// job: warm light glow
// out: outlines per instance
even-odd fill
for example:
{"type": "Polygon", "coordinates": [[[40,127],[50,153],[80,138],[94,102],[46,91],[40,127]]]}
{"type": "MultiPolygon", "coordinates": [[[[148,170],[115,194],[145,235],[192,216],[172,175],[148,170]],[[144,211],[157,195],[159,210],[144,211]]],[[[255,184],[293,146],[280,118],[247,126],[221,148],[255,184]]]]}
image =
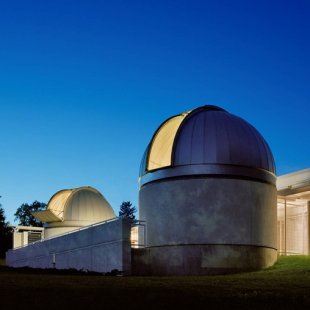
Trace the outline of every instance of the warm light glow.
{"type": "Polygon", "coordinates": [[[289,255],[308,255],[309,251],[308,246],[308,232],[309,226],[308,221],[309,217],[308,210],[307,200],[298,199],[296,200],[288,198],[286,201],[286,203],[284,199],[278,199],[278,208],[277,212],[278,216],[277,226],[278,244],[278,250],[280,254],[289,255]]]}
{"type": "Polygon", "coordinates": [[[140,222],[135,224],[131,228],[131,233],[130,237],[131,245],[132,248],[136,248],[145,247],[145,241],[146,243],[145,236],[145,223],[140,222]]]}
{"type": "Polygon", "coordinates": [[[138,226],[135,226],[131,228],[131,237],[130,235],[131,245],[133,247],[138,247],[139,243],[139,235],[138,226]]]}
{"type": "Polygon", "coordinates": [[[173,144],[175,136],[180,125],[184,119],[190,111],[173,117],[163,124],[156,134],[152,142],[151,148],[147,165],[147,170],[152,170],[164,167],[171,165],[172,151],[173,144]]]}
{"type": "Polygon", "coordinates": [[[47,209],[49,210],[57,216],[57,217],[62,218],[63,218],[64,208],[66,202],[68,198],[71,194],[73,190],[69,189],[71,190],[64,190],[57,193],[52,197],[48,204],[48,208],[47,209]]]}

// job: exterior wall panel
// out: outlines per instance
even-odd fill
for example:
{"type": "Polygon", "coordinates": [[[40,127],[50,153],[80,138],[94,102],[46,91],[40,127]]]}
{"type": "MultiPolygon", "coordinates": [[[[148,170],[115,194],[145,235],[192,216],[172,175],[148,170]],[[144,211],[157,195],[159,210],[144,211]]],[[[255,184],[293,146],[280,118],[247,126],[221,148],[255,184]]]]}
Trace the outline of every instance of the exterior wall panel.
{"type": "Polygon", "coordinates": [[[120,218],[119,219],[86,228],[75,232],[34,243],[24,247],[13,250],[7,251],[6,262],[7,265],[13,267],[52,268],[63,269],[73,268],[79,270],[86,270],[100,272],[109,272],[114,269],[130,274],[131,270],[131,254],[130,235],[131,225],[129,220],[120,218]]]}
{"type": "Polygon", "coordinates": [[[140,189],[140,219],[147,222],[147,248],[143,254],[138,254],[133,260],[148,263],[152,274],[181,274],[192,273],[190,265],[195,265],[193,273],[198,274],[212,273],[212,270],[258,269],[272,265],[277,260],[277,237],[276,228],[277,214],[276,205],[277,193],[274,185],[252,180],[232,179],[206,177],[204,178],[193,178],[162,180],[147,184],[140,189]],[[164,266],[169,266],[169,270],[164,266]]]}

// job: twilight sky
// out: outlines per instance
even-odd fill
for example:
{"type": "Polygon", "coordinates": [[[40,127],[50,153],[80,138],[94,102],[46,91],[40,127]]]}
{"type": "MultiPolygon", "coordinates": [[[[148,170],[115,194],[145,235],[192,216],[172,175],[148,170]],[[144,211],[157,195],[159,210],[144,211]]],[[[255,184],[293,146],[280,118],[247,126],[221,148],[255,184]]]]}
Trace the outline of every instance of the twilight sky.
{"type": "Polygon", "coordinates": [[[290,1],[212,0],[140,0],[81,1],[75,0],[11,0],[0,3],[0,195],[7,219],[13,224],[15,210],[24,202],[31,203],[36,200],[46,202],[57,190],[88,185],[100,190],[117,213],[122,202],[129,200],[138,207],[138,170],[143,153],[155,130],[167,117],[207,104],[217,105],[247,120],[264,136],[273,151],[279,175],[310,167],[309,113],[310,109],[310,2],[306,0],[290,1]]]}

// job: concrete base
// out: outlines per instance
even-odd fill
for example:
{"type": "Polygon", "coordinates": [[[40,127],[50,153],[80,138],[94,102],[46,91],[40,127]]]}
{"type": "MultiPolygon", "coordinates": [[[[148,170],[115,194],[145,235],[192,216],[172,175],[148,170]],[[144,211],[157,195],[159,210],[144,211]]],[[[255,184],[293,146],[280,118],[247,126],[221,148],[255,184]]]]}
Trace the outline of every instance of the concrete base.
{"type": "Polygon", "coordinates": [[[44,239],[52,238],[53,237],[68,233],[69,232],[77,230],[82,228],[82,226],[74,226],[72,227],[46,227],[44,230],[44,239]]]}
{"type": "Polygon", "coordinates": [[[276,203],[276,189],[274,185],[253,180],[229,178],[200,177],[202,178],[184,178],[158,181],[144,185],[140,190],[140,220],[146,221],[146,233],[147,241],[145,250],[133,255],[135,273],[140,274],[139,264],[141,264],[141,272],[146,274],[145,270],[149,269],[149,274],[201,274],[218,273],[237,270],[252,270],[268,267],[276,261],[277,254],[276,233],[277,222],[276,203]]]}
{"type": "Polygon", "coordinates": [[[173,246],[167,246],[138,249],[133,249],[132,254],[132,274],[137,275],[200,275],[223,274],[263,269],[271,266],[277,261],[277,251],[274,249],[263,247],[236,245],[177,245],[173,246]]]}

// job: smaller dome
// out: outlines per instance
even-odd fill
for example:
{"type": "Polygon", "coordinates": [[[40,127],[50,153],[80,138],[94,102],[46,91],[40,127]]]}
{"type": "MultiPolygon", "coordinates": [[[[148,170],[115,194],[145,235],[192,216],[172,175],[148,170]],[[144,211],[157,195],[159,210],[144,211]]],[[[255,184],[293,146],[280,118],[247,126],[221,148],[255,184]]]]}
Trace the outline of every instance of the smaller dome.
{"type": "Polygon", "coordinates": [[[115,217],[115,214],[112,208],[103,195],[93,188],[89,187],[83,187],[73,191],[71,195],[67,198],[63,216],[64,221],[101,221],[115,217]]]}
{"type": "Polygon", "coordinates": [[[62,222],[61,226],[74,222],[77,226],[83,226],[98,222],[104,221],[116,217],[116,216],[111,206],[101,193],[92,187],[80,187],[80,188],[60,190],[54,195],[52,197],[48,203],[47,210],[32,213],[34,216],[43,222],[48,224],[62,222]]]}

